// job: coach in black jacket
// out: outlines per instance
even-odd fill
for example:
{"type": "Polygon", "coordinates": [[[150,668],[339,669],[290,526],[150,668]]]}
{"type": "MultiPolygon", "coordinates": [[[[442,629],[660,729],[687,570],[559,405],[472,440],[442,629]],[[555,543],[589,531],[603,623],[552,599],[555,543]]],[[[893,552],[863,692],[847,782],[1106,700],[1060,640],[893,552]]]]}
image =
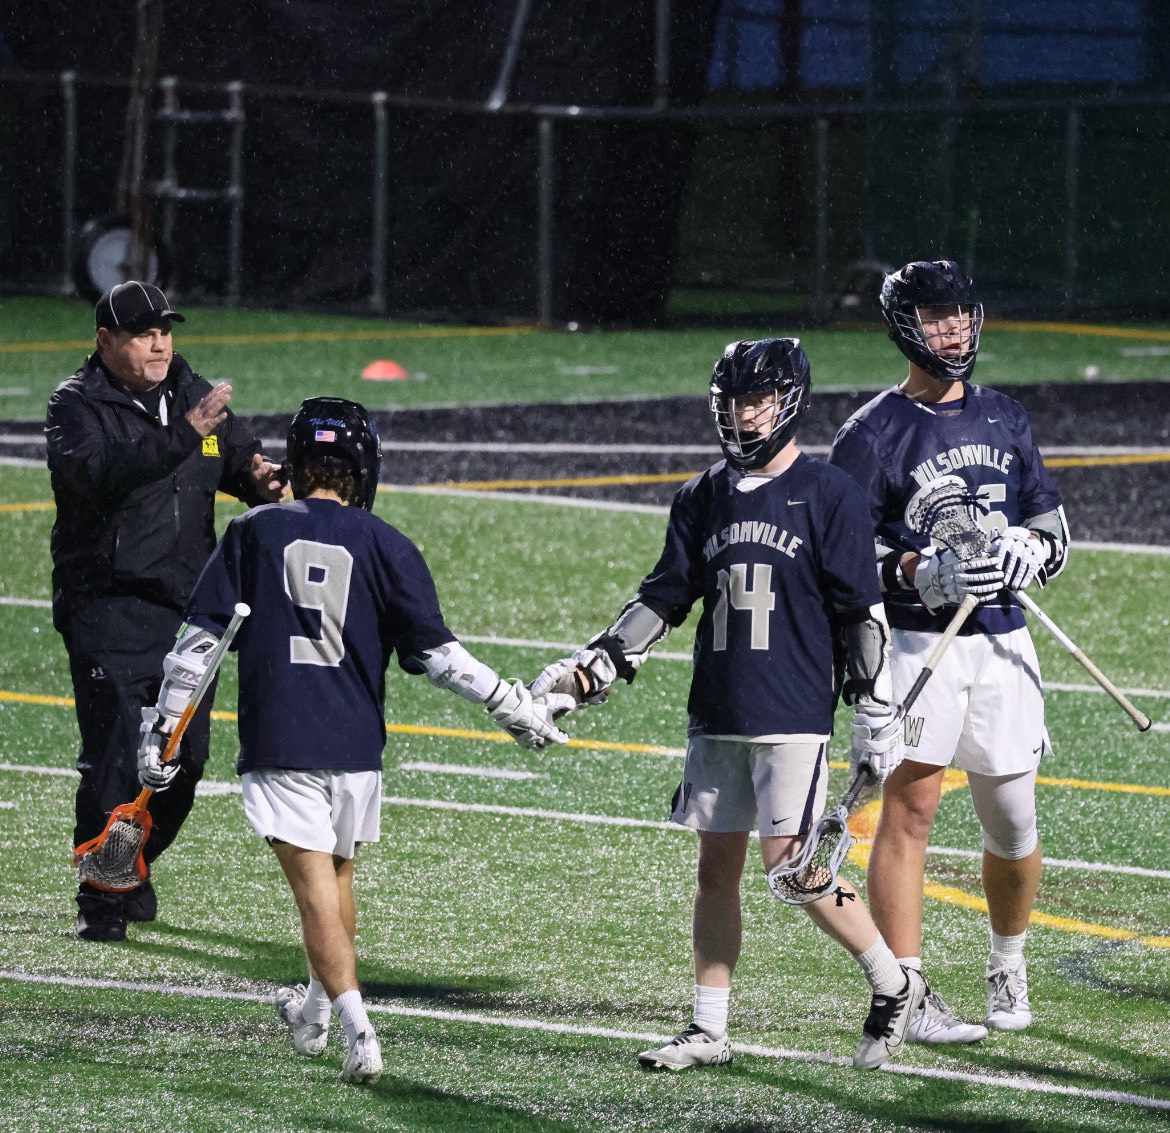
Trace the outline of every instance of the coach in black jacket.
{"type": "MultiPolygon", "coordinates": [[[[81,743],[74,843],[79,844],[99,834],[111,809],[137,795],[136,756],[142,707],[155,704],[163,660],[175,637],[187,597],[215,545],[214,496],[219,489],[253,504],[275,500],[283,494],[276,467],[262,458],[256,438],[226,409],[232,387],[222,383],[213,388],[172,351],[171,323],[184,321],[157,287],[129,281],[112,289],[96,304],[97,350],[51,396],[46,425],[49,465],[58,512],[52,535],[54,621],[69,654],[81,743]]],[[[211,695],[207,696],[181,742],[181,770],[172,789],[152,800],[153,829],[144,853],[149,864],[173,841],[191,806],[208,754],[211,695]]],[[[149,882],[124,896],[102,892],[83,882],[78,892],[78,935],[89,940],[123,940],[128,919],[153,920],[156,898],[149,882]]]]}

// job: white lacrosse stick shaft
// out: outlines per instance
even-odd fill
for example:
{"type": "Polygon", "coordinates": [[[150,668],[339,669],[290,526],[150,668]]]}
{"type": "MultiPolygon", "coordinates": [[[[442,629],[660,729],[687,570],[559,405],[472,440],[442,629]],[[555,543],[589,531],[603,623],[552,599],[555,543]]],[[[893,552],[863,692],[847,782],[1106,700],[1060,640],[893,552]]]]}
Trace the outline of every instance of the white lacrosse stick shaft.
{"type": "Polygon", "coordinates": [[[1150,718],[1140,711],[1101,671],[1026,593],[1022,590],[1012,592],[1022,606],[1039,620],[1044,627],[1057,641],[1093,678],[1098,684],[1122,709],[1131,719],[1140,731],[1148,731],[1152,725],[1150,718]]]}

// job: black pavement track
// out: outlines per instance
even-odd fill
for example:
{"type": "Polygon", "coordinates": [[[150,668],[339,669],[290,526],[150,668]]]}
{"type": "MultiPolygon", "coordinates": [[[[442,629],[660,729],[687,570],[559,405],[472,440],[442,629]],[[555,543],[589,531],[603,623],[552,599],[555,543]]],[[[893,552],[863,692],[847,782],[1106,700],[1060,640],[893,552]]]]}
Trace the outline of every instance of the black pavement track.
{"type": "MultiPolygon", "coordinates": [[[[684,474],[700,471],[719,457],[711,416],[703,396],[609,402],[408,409],[375,412],[385,447],[382,480],[402,484],[498,484],[519,491],[668,505],[684,474]],[[619,484],[567,484],[562,481],[641,476],[681,478],[619,484]],[[597,451],[606,445],[634,447],[643,451],[597,451]],[[587,451],[557,450],[552,446],[582,446],[587,451]],[[523,483],[536,480],[561,482],[538,486],[523,483]],[[691,451],[653,451],[682,445],[691,451]]],[[[1043,450],[1115,447],[1170,449],[1170,382],[1016,385],[1006,390],[1028,410],[1037,442],[1043,450]]],[[[1075,539],[1096,541],[1170,545],[1170,450],[1164,461],[1113,463],[1064,468],[1058,455],[1047,460],[1063,495],[1075,539]]],[[[815,450],[827,448],[841,423],[873,393],[815,393],[798,440],[815,450]]],[[[44,444],[31,422],[0,423],[0,455],[44,459],[44,444]]],[[[290,418],[272,415],[248,419],[260,437],[280,442],[290,418]]],[[[279,456],[279,442],[267,448],[279,456]]]]}

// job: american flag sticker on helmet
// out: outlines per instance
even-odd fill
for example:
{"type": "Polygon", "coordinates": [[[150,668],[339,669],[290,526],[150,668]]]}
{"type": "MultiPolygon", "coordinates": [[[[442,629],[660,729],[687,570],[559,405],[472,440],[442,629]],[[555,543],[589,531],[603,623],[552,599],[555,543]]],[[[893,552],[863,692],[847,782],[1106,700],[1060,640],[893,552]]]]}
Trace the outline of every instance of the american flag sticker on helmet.
{"type": "Polygon", "coordinates": [[[314,439],[319,442],[336,442],[336,434],[334,430],[326,430],[320,429],[315,431],[314,439]]]}

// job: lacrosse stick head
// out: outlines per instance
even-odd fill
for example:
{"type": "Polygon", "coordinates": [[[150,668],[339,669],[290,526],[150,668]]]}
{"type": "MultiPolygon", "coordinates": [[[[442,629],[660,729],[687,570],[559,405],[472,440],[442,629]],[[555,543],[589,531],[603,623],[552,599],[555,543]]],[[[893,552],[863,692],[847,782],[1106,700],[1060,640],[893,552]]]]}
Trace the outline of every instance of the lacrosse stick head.
{"type": "Polygon", "coordinates": [[[934,544],[949,549],[964,561],[986,557],[990,552],[990,539],[979,525],[977,515],[984,508],[968,486],[959,476],[947,475],[930,481],[917,490],[906,506],[904,520],[910,530],[926,536],[934,544]]]}
{"type": "Polygon", "coordinates": [[[824,816],[815,824],[799,854],[794,858],[775,867],[766,876],[771,893],[785,904],[804,905],[820,899],[835,886],[839,870],[852,844],[852,837],[847,827],[848,809],[844,804],[830,814],[824,816]]]}
{"type": "Polygon", "coordinates": [[[76,848],[74,852],[74,863],[80,879],[101,890],[113,892],[123,892],[140,886],[148,877],[148,870],[143,855],[144,845],[151,831],[152,821],[147,808],[132,802],[115,808],[101,834],[76,848]]]}

